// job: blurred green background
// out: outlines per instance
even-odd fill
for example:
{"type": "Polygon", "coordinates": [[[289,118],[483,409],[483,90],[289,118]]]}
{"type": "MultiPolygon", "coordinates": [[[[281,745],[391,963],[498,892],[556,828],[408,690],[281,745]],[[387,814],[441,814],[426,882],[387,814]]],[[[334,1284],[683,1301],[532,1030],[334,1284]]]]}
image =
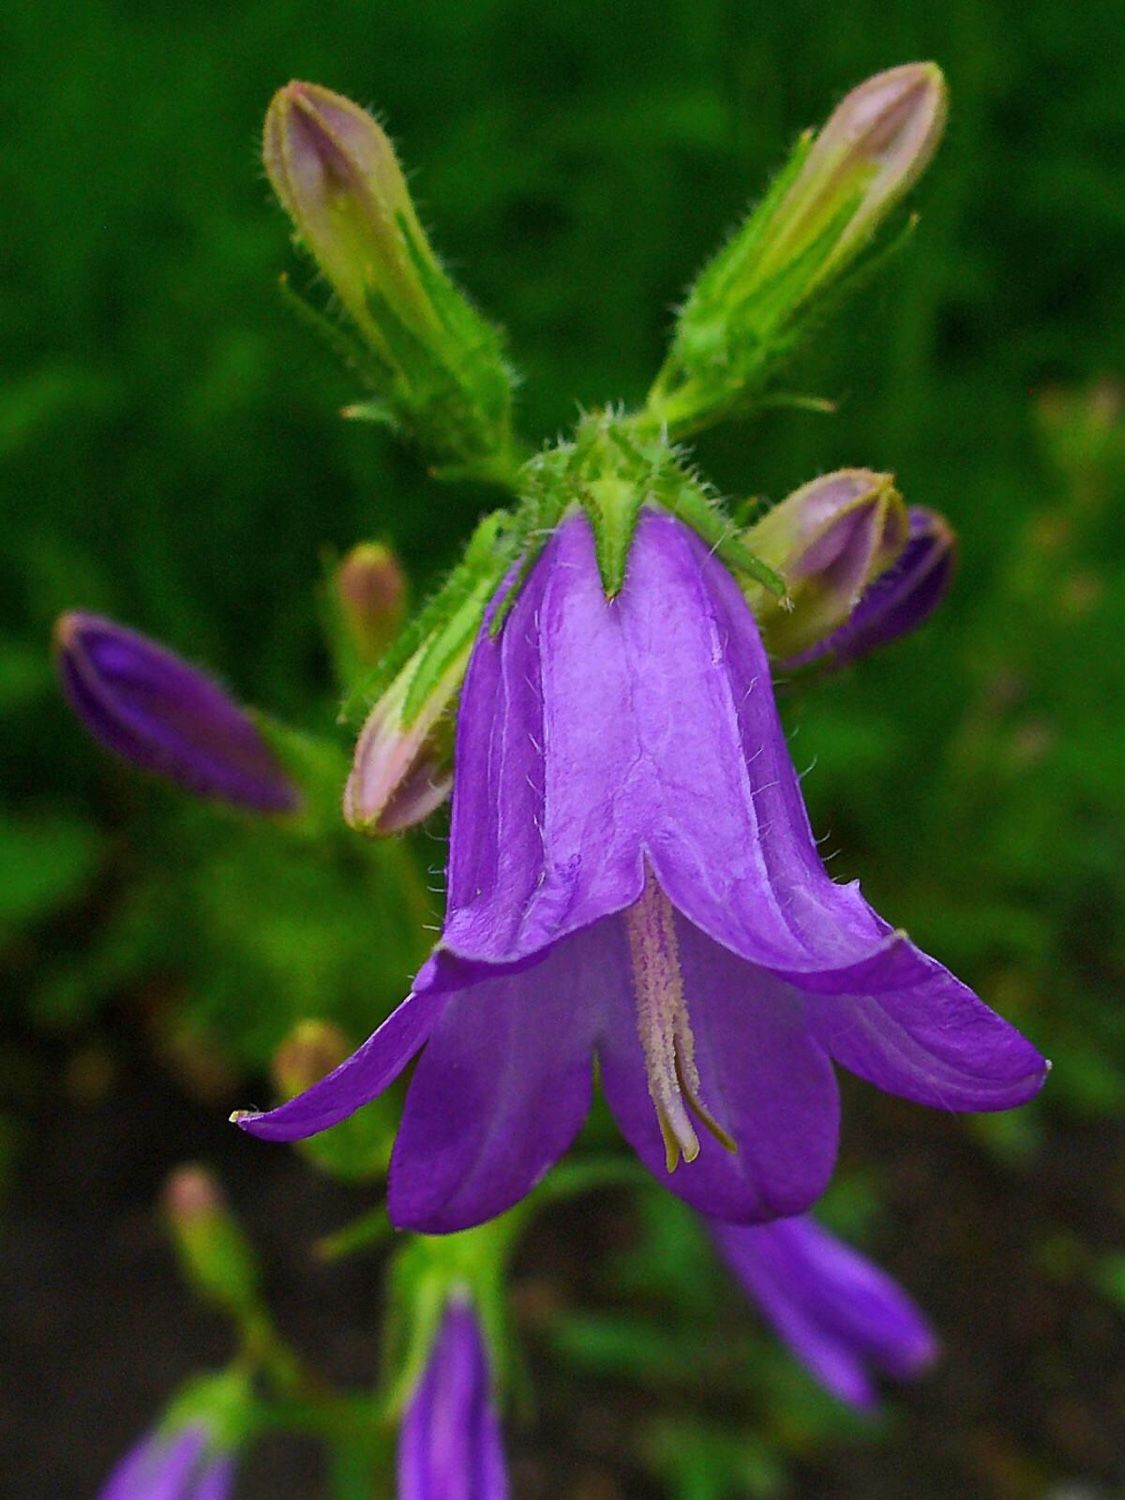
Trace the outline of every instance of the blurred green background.
{"type": "MultiPolygon", "coordinates": [[[[1042,1101],[1015,1116],[953,1123],[850,1089],[838,1218],[931,1308],[948,1347],[946,1367],[867,1442],[808,1392],[700,1413],[674,1391],[651,1435],[626,1401],[612,1453],[553,1413],[561,1460],[529,1437],[521,1493],[585,1500],[665,1493],[701,1500],[737,1494],[1115,1496],[1125,1474],[1112,1416],[1125,1405],[1120,1316],[1125,1304],[1121,1109],[1125,1101],[1123,688],[1125,401],[1125,45],[1118,6],[857,0],[851,5],[482,0],[275,0],[265,3],[16,0],[1,19],[4,385],[0,393],[5,545],[0,563],[0,963],[9,993],[0,1066],[6,1219],[46,1212],[34,1164],[46,1130],[73,1142],[117,1107],[146,1068],[208,1119],[220,1117],[295,1019],[319,1009],[360,1036],[409,971],[418,940],[381,926],[344,844],[330,857],[195,806],[113,764],[86,740],[57,697],[47,651],[53,616],[75,605],[111,614],[213,667],[241,698],[326,731],[335,710],[314,595],[325,551],[373,534],[393,540],[423,593],[494,495],[435,483],[381,432],[338,420],[354,388],[281,306],[275,282],[285,268],[308,287],[256,158],[259,123],[273,89],[294,75],[326,84],[377,108],[401,150],[433,242],[480,305],[506,325],[523,384],[522,427],[536,441],[566,428],[581,405],[642,396],[687,280],[783,158],[785,146],[870,71],[925,55],[946,68],[953,102],[948,138],[915,201],[923,218],[910,249],[798,361],[795,384],[841,401],[833,418],[781,411],[702,439],[698,459],[727,494],[781,496],[817,472],[848,463],[893,470],[908,500],[944,511],[961,533],[961,569],[951,599],[923,633],[787,705],[795,758],[837,874],[861,873],[870,898],[1028,1032],[1056,1063],[1042,1101]]],[[[658,1383],[642,1350],[590,1334],[559,1340],[571,1377],[547,1375],[541,1405],[658,1383]]],[[[155,1132],[125,1199],[173,1163],[155,1132]]],[[[112,1452],[96,1446],[80,1481],[88,1489],[112,1452]]],[[[441,869],[442,847],[422,836],[422,861],[441,869]]]]}

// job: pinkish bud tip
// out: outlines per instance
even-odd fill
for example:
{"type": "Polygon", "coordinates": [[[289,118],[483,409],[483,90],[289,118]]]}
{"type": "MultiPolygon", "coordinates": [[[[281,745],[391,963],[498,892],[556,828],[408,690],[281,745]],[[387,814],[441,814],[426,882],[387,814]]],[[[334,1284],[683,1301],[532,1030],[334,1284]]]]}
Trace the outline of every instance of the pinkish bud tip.
{"type": "Polygon", "coordinates": [[[889,69],[866,80],[846,96],[817,135],[798,176],[778,209],[758,274],[771,273],[806,250],[850,204],[853,210],[839,231],[813,279],[818,283],[840,268],[871,236],[885,216],[916,182],[932,158],[943,133],[949,103],[944,76],[935,63],[912,63],[889,69]]]}
{"type": "Polygon", "coordinates": [[[373,664],[385,650],[402,624],[407,605],[407,583],[399,563],[391,550],[380,543],[362,543],[353,548],[341,562],[335,574],[335,590],[341,614],[352,645],[363,662],[373,664]]]}
{"type": "Polygon", "coordinates": [[[227,1207],[225,1196],[218,1181],[210,1171],[196,1163],[178,1167],[168,1178],[164,1188],[163,1198],[164,1208],[173,1223],[183,1226],[224,1213],[227,1207]]]}

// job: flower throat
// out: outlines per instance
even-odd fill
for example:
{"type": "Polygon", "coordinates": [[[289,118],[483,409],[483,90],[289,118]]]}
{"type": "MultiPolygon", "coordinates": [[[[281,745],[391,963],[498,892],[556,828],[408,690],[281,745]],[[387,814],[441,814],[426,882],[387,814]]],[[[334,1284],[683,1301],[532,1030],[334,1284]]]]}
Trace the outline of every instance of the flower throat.
{"type": "Polygon", "coordinates": [[[694,1044],[683,987],[673,908],[647,865],[642,897],[624,913],[631,962],[638,1032],[644,1054],[648,1091],[654,1105],[665,1149],[666,1170],[671,1173],[682,1159],[689,1164],[699,1155],[700,1145],[692,1115],[730,1152],[738,1151],[736,1143],[704,1106],[699,1098],[700,1080],[694,1054],[694,1044]]]}

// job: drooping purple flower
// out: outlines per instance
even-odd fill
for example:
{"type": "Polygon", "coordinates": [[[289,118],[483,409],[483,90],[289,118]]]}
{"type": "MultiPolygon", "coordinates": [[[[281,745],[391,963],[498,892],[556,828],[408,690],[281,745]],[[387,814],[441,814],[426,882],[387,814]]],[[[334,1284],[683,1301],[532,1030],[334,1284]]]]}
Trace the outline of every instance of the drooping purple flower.
{"type": "Polygon", "coordinates": [[[909,508],[909,532],[905,547],[894,563],[867,587],[847,621],[833,632],[809,648],[784,660],[780,670],[786,671],[816,664],[842,666],[921,626],[942,600],[952,577],[956,560],[956,536],[940,514],[918,506],[909,508]]]}
{"type": "Polygon", "coordinates": [[[507,1500],[508,1485],[498,1417],[492,1398],[489,1367],[477,1318],[468,1302],[454,1297],[447,1305],[424,1372],[404,1414],[398,1445],[398,1500],[507,1500]]]}
{"type": "Polygon", "coordinates": [[[63,693],[89,733],[106,748],[143,769],[169,779],[190,790],[259,812],[288,812],[298,807],[299,795],[251,718],[205,675],[153,641],[99,615],[77,611],[61,615],[54,630],[58,668],[63,693]]]}
{"type": "Polygon", "coordinates": [[[738,1225],[712,1219],[708,1224],[716,1245],[745,1290],[788,1347],[820,1384],[843,1401],[862,1410],[872,1410],[878,1403],[873,1371],[901,1381],[914,1378],[931,1365],[938,1354],[938,1343],[924,1315],[902,1288],[876,1265],[814,1222],[810,1216],[803,1215],[760,1225],[738,1225]]]}
{"type": "Polygon", "coordinates": [[[498,634],[480,634],[460,699],[446,925],[410,996],[353,1056],[308,1091],[269,1113],[236,1115],[243,1128],[265,1139],[294,1140],[328,1127],[383,1090],[419,1051],[390,1170],[389,1211],[396,1225],[432,1232],[457,1230],[499,1214],[523,1196],[570,1145],[589,1107],[595,1054],[603,1090],[624,1134],[656,1177],[706,1214],[748,1223],[802,1212],[821,1194],[835,1163],[839,1111],[833,1060],[888,1091],[943,1109],[996,1110],[1023,1102],[1039,1089],[1047,1067],[1037,1050],[950,974],[872,912],[857,887],[831,881],[818,855],[773,699],[766,655],[736,582],[695,533],[665,512],[642,512],[621,593],[606,599],[586,519],[573,516],[552,537],[498,634]]]}
{"type": "Polygon", "coordinates": [[[228,1500],[233,1488],[234,1461],[230,1453],[213,1451],[208,1425],[203,1422],[184,1426],[176,1430],[148,1434],[128,1452],[115,1469],[100,1492],[98,1500],[228,1500]]]}

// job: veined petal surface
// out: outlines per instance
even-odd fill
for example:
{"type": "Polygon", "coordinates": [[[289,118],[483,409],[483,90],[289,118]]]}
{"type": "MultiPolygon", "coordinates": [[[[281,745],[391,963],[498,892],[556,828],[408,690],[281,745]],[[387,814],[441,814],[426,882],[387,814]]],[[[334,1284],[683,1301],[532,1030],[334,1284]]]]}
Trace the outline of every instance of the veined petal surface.
{"type": "Polygon", "coordinates": [[[397,1227],[442,1234],[474,1225],[501,1213],[521,1199],[568,1148],[590,1108],[594,1043],[605,986],[622,983],[614,972],[604,924],[558,943],[541,963],[475,985],[452,996],[419,1062],[411,1083],[391,1165],[388,1211],[397,1227]]]}
{"type": "Polygon", "coordinates": [[[1031,1043],[936,961],[915,950],[913,962],[918,974],[897,987],[883,992],[817,997],[809,1003],[810,1026],[837,1062],[884,1091],[930,1106],[955,1111],[995,1111],[1024,1103],[1040,1089],[1050,1066],[1031,1043]]]}
{"type": "Polygon", "coordinates": [[[611,601],[603,593],[587,521],[575,516],[562,524],[533,571],[497,639],[482,633],[464,687],[459,728],[445,947],[464,958],[507,964],[638,900],[647,856],[670,900],[707,934],[750,961],[793,974],[848,969],[884,951],[892,934],[853,887],[831,881],[817,853],[773,699],[768,666],[752,617],[732,577],[695,534],[670,515],[646,511],[640,519],[623,591],[611,601]]]}

